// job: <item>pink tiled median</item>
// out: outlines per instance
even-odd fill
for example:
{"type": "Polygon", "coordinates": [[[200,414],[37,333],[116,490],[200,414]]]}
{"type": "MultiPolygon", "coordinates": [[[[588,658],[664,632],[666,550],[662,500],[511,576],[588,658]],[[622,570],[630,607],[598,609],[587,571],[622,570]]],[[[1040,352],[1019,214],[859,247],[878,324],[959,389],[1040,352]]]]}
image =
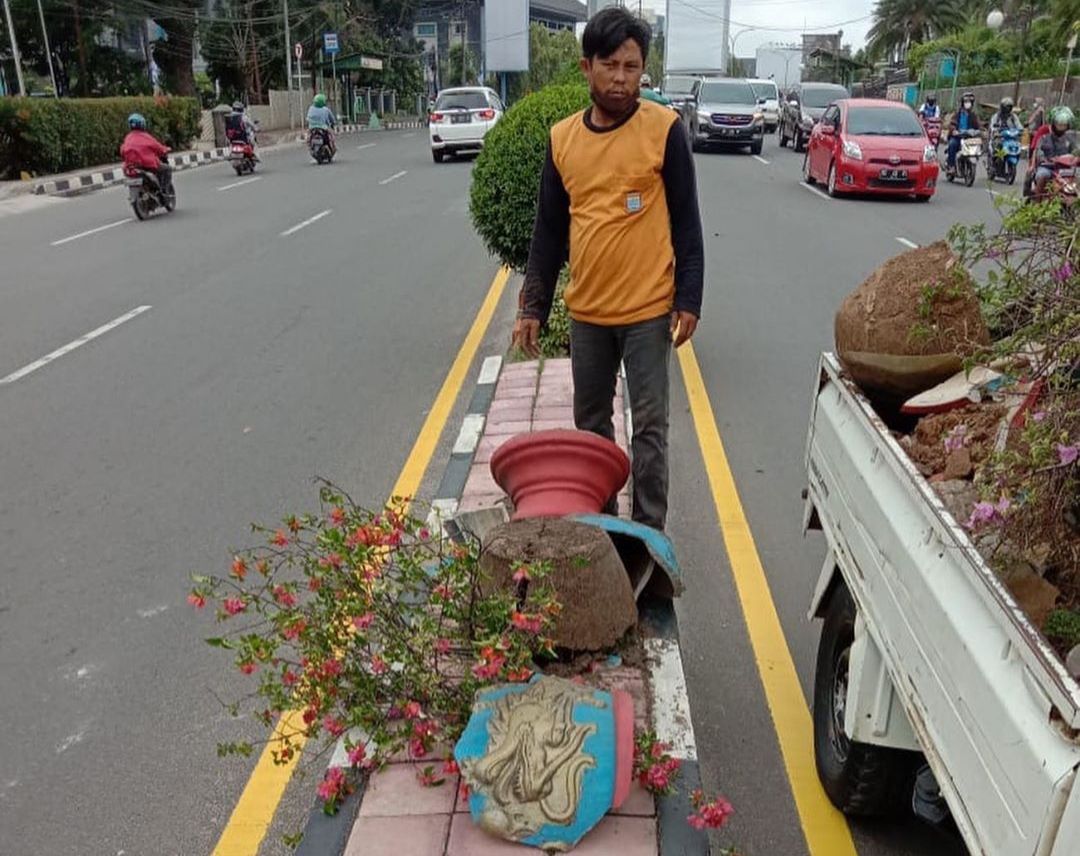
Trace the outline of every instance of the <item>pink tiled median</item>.
{"type": "MultiPolygon", "coordinates": [[[[488,412],[485,426],[459,506],[460,510],[467,511],[494,505],[504,497],[492,478],[489,467],[492,454],[503,443],[518,434],[551,429],[574,429],[573,410],[573,386],[569,359],[561,359],[510,364],[504,367],[497,384],[494,398],[488,412]]],[[[624,449],[628,446],[624,417],[624,402],[620,386],[614,401],[616,441],[624,449]]],[[[624,491],[619,498],[619,514],[628,515],[630,503],[628,492],[624,491]]]]}
{"type": "MultiPolygon", "coordinates": [[[[540,851],[489,836],[473,823],[468,812],[467,799],[460,797],[458,776],[449,776],[441,787],[425,788],[417,782],[417,771],[429,765],[441,770],[442,758],[434,758],[428,763],[394,763],[373,777],[364,794],[358,816],[345,851],[345,856],[522,856],[540,851]]],[[[538,362],[512,364],[503,368],[461,500],[461,511],[494,505],[504,497],[490,475],[489,462],[495,449],[515,434],[551,428],[574,428],[572,405],[573,391],[569,360],[547,360],[542,369],[538,362]]],[[[634,783],[629,799],[588,834],[573,852],[581,856],[658,856],[657,821],[653,797],[634,783]]],[[[644,728],[648,718],[646,687],[640,669],[620,666],[596,670],[589,682],[606,689],[623,689],[634,698],[636,729],[644,728]]],[[[621,391],[614,402],[617,443],[627,448],[621,391]]],[[[629,497],[625,491],[619,497],[621,514],[628,513],[629,497]]]]}

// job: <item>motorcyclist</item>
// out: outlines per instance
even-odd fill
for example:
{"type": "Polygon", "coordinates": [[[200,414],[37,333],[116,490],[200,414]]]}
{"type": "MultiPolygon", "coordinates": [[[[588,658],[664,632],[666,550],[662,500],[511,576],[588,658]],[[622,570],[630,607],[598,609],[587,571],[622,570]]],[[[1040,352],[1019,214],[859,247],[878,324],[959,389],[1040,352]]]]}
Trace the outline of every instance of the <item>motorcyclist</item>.
{"type": "Polygon", "coordinates": [[[1035,176],[1036,192],[1040,195],[1044,194],[1046,183],[1055,175],[1051,165],[1055,157],[1074,153],[1075,146],[1069,131],[1073,122],[1073,112],[1066,106],[1060,106],[1052,111],[1050,123],[1051,131],[1040,139],[1035,176]]]}
{"type": "Polygon", "coordinates": [[[232,104],[232,112],[226,118],[226,132],[230,140],[240,140],[254,147],[256,143],[257,126],[250,116],[246,113],[244,103],[237,101],[232,104]]]}
{"type": "Polygon", "coordinates": [[[336,152],[336,144],[333,131],[336,126],[336,118],[333,112],[327,105],[325,94],[320,93],[315,95],[307,114],[307,122],[309,130],[322,130],[325,134],[332,152],[336,152]]]}
{"type": "Polygon", "coordinates": [[[1012,98],[1005,97],[1000,100],[999,109],[992,117],[990,127],[992,138],[996,136],[1002,129],[1006,128],[1019,130],[1022,126],[1018,116],[1014,111],[1014,104],[1012,98]]]}
{"type": "Polygon", "coordinates": [[[122,143],[120,150],[125,175],[136,178],[142,170],[154,173],[162,190],[167,191],[172,185],[172,170],[165,157],[170,150],[146,130],[147,124],[145,117],[138,113],[132,113],[128,118],[129,131],[122,143]]]}
{"type": "Polygon", "coordinates": [[[980,122],[975,110],[975,97],[973,92],[968,91],[963,94],[960,108],[953,116],[950,122],[949,137],[947,152],[947,171],[949,175],[955,175],[956,167],[956,156],[960,149],[962,135],[966,132],[980,130],[980,122]]]}
{"type": "Polygon", "coordinates": [[[671,101],[654,89],[650,75],[646,73],[641,75],[640,82],[640,98],[652,101],[665,106],[670,106],[671,101]]]}
{"type": "Polygon", "coordinates": [[[940,107],[937,103],[937,96],[931,93],[926,96],[923,104],[919,107],[918,114],[921,119],[941,119],[940,107]]]}

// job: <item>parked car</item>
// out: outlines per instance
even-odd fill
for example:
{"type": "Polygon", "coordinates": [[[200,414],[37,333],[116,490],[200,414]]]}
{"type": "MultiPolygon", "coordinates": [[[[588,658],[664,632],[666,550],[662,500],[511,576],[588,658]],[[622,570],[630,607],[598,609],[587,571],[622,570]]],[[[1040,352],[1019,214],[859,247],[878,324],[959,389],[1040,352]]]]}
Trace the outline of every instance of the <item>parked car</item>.
{"type": "Polygon", "coordinates": [[[429,117],[429,133],[433,160],[440,164],[447,155],[453,155],[463,151],[474,151],[482,148],[485,135],[501,118],[504,112],[504,106],[495,91],[486,87],[461,87],[440,91],[429,117]]]}
{"type": "Polygon", "coordinates": [[[669,75],[664,78],[660,91],[671,103],[671,105],[680,115],[695,83],[701,78],[694,75],[669,75]]]}
{"type": "Polygon", "coordinates": [[[778,87],[773,79],[748,79],[751,85],[759,99],[763,97],[764,101],[762,108],[766,133],[772,133],[778,128],[780,105],[778,87]]]}
{"type": "Polygon", "coordinates": [[[749,147],[752,154],[759,155],[762,149],[764,130],[763,102],[746,79],[726,78],[696,80],[688,99],[684,105],[682,115],[688,129],[693,149],[697,152],[709,145],[749,147]]]}
{"type": "Polygon", "coordinates": [[[795,151],[802,152],[814,125],[822,116],[828,106],[837,100],[849,97],[849,93],[843,86],[826,83],[801,83],[793,86],[782,103],[779,128],[779,143],[782,148],[791,142],[795,151]]]}
{"type": "Polygon", "coordinates": [[[908,195],[927,202],[935,192],[939,171],[935,148],[930,142],[916,114],[904,103],[874,99],[843,99],[829,106],[811,133],[804,162],[804,177],[807,183],[824,182],[831,197],[854,192],[884,195],[908,195]]]}

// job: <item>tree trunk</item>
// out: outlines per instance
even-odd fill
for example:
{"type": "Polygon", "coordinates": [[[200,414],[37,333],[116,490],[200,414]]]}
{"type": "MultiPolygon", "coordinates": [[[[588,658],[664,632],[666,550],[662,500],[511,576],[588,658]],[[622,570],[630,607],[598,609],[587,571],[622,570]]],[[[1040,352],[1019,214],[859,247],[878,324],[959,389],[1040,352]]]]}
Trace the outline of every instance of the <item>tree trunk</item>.
{"type": "Polygon", "coordinates": [[[166,18],[158,19],[158,23],[166,33],[167,39],[163,42],[158,42],[155,58],[163,73],[167,91],[173,94],[184,96],[195,96],[197,92],[193,69],[193,60],[195,21],[193,16],[184,18],[166,18]]]}
{"type": "Polygon", "coordinates": [[[86,58],[85,48],[82,35],[81,14],[78,0],[73,0],[74,24],[76,39],[79,68],[79,79],[77,93],[83,96],[88,96],[91,92],[91,83],[88,72],[86,58]]]}
{"type": "Polygon", "coordinates": [[[259,58],[254,34],[254,30],[251,18],[251,7],[249,4],[248,9],[248,29],[250,38],[251,50],[251,59],[254,69],[255,97],[256,103],[262,104],[262,88],[259,58]]]}

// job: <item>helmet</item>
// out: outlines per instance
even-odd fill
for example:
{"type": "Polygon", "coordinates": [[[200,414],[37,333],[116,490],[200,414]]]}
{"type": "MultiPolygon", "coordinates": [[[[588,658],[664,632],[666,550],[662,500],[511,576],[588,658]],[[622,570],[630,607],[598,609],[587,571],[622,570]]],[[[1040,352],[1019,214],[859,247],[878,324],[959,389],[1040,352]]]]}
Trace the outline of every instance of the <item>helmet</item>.
{"type": "Polygon", "coordinates": [[[1003,97],[999,103],[1000,109],[1003,114],[1007,114],[1013,110],[1014,103],[1011,97],[1003,97]]]}
{"type": "Polygon", "coordinates": [[[644,88],[652,88],[652,81],[650,75],[646,73],[641,75],[640,82],[640,86],[644,88]]]}
{"type": "Polygon", "coordinates": [[[127,123],[128,121],[129,128],[145,130],[147,126],[146,118],[141,113],[132,113],[128,118],[127,123]]]}
{"type": "Polygon", "coordinates": [[[1051,116],[1051,122],[1052,126],[1064,125],[1066,130],[1073,124],[1073,113],[1069,107],[1065,106],[1059,106],[1052,111],[1051,116]]]}
{"type": "Polygon", "coordinates": [[[245,106],[241,101],[235,101],[232,106],[232,110],[235,112],[244,112],[245,106]]]}
{"type": "Polygon", "coordinates": [[[937,97],[935,94],[928,94],[926,97],[926,103],[932,105],[936,103],[937,97]]]}
{"type": "Polygon", "coordinates": [[[326,106],[326,96],[320,93],[314,96],[313,105],[317,107],[321,108],[326,106]]]}

